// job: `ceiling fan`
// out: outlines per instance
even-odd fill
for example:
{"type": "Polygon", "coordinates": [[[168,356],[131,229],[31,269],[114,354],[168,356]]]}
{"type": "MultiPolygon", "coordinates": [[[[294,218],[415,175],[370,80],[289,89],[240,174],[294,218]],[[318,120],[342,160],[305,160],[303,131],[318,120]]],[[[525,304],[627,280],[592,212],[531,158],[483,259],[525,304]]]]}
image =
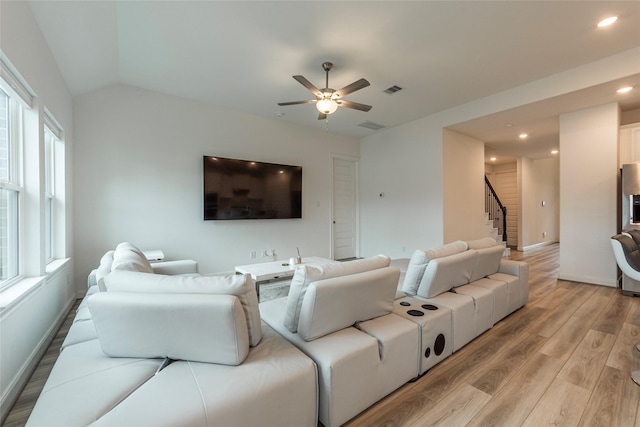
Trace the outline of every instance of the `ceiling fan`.
{"type": "Polygon", "coordinates": [[[316,96],[316,99],[309,100],[277,103],[281,106],[315,103],[318,111],[319,111],[318,120],[326,119],[328,115],[333,113],[337,110],[338,106],[354,109],[367,112],[372,108],[372,106],[342,99],[342,97],[346,95],[371,85],[366,79],[362,78],[338,90],[335,90],[329,87],[329,72],[334,65],[330,62],[323,62],[322,67],[326,73],[326,87],[320,90],[302,75],[294,75],[293,78],[303,85],[316,96]]]}

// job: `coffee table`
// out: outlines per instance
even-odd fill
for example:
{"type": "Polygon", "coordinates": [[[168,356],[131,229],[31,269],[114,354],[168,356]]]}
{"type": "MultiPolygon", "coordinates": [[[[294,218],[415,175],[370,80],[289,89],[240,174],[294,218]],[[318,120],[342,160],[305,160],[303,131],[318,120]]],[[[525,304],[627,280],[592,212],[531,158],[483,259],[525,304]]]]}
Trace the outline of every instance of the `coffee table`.
{"type": "MultiPolygon", "coordinates": [[[[256,285],[256,291],[259,298],[259,285],[263,284],[270,281],[278,279],[285,279],[293,277],[296,266],[301,264],[296,264],[290,265],[287,260],[276,261],[236,266],[235,270],[237,274],[250,274],[256,285]]],[[[330,259],[312,256],[302,258],[302,264],[326,264],[338,262],[330,259]]]]}

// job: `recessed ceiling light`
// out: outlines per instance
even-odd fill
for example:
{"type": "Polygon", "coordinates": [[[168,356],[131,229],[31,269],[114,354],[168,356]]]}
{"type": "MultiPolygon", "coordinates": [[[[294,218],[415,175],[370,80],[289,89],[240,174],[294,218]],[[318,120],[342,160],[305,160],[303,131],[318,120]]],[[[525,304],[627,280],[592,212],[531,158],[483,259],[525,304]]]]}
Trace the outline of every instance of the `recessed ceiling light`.
{"type": "Polygon", "coordinates": [[[610,25],[617,21],[618,17],[616,16],[611,16],[600,21],[597,25],[599,27],[605,27],[610,25]]]}
{"type": "Polygon", "coordinates": [[[490,159],[491,161],[495,161],[498,159],[495,157],[491,157],[490,159]]]}
{"type": "Polygon", "coordinates": [[[526,139],[528,136],[528,134],[526,133],[521,133],[519,136],[520,139],[526,139]]]}
{"type": "Polygon", "coordinates": [[[551,149],[551,154],[558,154],[559,151],[556,149],[552,150],[551,149]]]}
{"type": "Polygon", "coordinates": [[[504,125],[506,126],[504,127],[510,127],[514,126],[510,123],[508,123],[504,125]]]}
{"type": "Polygon", "coordinates": [[[630,92],[633,88],[632,86],[626,86],[628,87],[624,87],[617,90],[617,93],[626,93],[630,92]]]}

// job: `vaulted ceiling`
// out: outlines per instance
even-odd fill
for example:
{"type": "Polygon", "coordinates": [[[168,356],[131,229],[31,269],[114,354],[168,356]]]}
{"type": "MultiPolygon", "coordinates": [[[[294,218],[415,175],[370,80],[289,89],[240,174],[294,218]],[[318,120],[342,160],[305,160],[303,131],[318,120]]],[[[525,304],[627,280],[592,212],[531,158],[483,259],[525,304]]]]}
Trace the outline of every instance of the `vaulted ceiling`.
{"type": "MultiPolygon", "coordinates": [[[[361,138],[376,132],[359,125],[367,121],[390,128],[459,105],[640,46],[640,1],[201,1],[28,1],[73,96],[121,83],[209,103],[236,110],[303,125],[325,128],[312,104],[278,107],[277,102],[313,99],[311,93],[291,77],[301,74],[321,89],[324,85],[323,61],[332,61],[329,85],[336,90],[364,76],[372,85],[349,95],[346,99],[374,106],[369,113],[341,108],[329,117],[329,131],[361,138]],[[595,27],[602,17],[619,15],[618,23],[608,28],[595,27]],[[395,84],[403,89],[390,96],[384,90],[395,84]]],[[[544,105],[531,106],[532,110],[512,111],[460,125],[455,129],[486,141],[493,150],[508,149],[514,132],[503,124],[521,119],[542,144],[557,143],[557,116],[564,101],[577,108],[618,100],[624,109],[640,108],[640,87],[621,100],[607,92],[623,82],[611,82],[611,86],[544,105]]],[[[640,85],[640,57],[638,75],[627,78],[627,83],[640,85]]]]}

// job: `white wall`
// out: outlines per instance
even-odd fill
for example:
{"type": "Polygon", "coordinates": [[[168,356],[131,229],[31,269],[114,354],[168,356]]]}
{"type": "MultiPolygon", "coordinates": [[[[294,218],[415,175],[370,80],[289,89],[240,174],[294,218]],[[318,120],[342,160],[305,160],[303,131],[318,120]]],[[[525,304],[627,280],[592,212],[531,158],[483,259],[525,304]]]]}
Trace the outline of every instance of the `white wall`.
{"type": "Polygon", "coordinates": [[[78,282],[97,264],[102,254],[122,241],[129,241],[142,249],[162,249],[167,257],[173,259],[189,258],[197,260],[202,273],[233,272],[234,266],[273,260],[260,257],[264,249],[275,249],[278,259],[289,259],[299,247],[303,256],[330,256],[332,154],[359,157],[358,140],[261,117],[231,111],[196,102],[126,86],[115,86],[78,97],[75,101],[75,196],[75,240],[76,278],[78,282]],[[203,155],[209,155],[303,166],[303,219],[203,221],[202,159],[203,155]],[[258,251],[258,258],[253,260],[248,257],[251,250],[258,251]]]}
{"type": "Polygon", "coordinates": [[[533,160],[531,166],[531,174],[530,178],[533,186],[531,193],[532,199],[531,203],[532,209],[529,227],[530,231],[529,236],[529,240],[522,242],[525,248],[537,245],[550,243],[559,241],[560,206],[559,189],[560,191],[559,172],[559,157],[552,157],[552,158],[533,160]],[[544,200],[546,206],[541,206],[544,200]],[[546,236],[542,235],[546,232],[546,236]]]}
{"type": "Polygon", "coordinates": [[[614,103],[566,114],[560,116],[560,225],[560,263],[559,278],[564,279],[611,286],[616,286],[616,264],[609,241],[611,236],[616,233],[617,219],[618,134],[620,114],[618,105],[614,103]]]}
{"type": "Polygon", "coordinates": [[[485,192],[484,175],[484,142],[444,128],[443,133],[443,164],[447,166],[443,168],[443,242],[445,243],[457,240],[470,240],[489,236],[485,219],[484,196],[485,192]]]}
{"type": "Polygon", "coordinates": [[[394,258],[409,257],[415,249],[431,247],[442,243],[443,232],[442,177],[442,132],[438,126],[427,126],[421,120],[406,125],[379,132],[367,138],[361,143],[360,194],[361,256],[368,256],[383,253],[394,258]],[[381,192],[385,194],[384,198],[378,197],[381,192]]]}
{"type": "MultiPolygon", "coordinates": [[[[71,260],[59,268],[55,274],[45,275],[44,262],[41,258],[28,260],[28,271],[41,276],[20,283],[31,290],[0,310],[0,414],[4,417],[42,355],[75,297],[71,280],[71,260]]],[[[65,157],[66,170],[64,188],[57,196],[68,208],[73,204],[71,190],[72,168],[71,154],[73,143],[72,99],[44,39],[41,34],[32,15],[27,2],[11,2],[1,1],[0,6],[0,50],[38,96],[36,100],[37,111],[27,112],[28,120],[37,122],[42,116],[42,109],[46,107],[64,129],[65,157]]],[[[65,218],[60,216],[59,239],[55,254],[59,258],[71,257],[73,231],[69,208],[65,218]]],[[[32,230],[28,240],[37,246],[29,248],[29,255],[42,253],[36,243],[44,236],[32,230]]],[[[34,163],[34,159],[29,158],[30,165],[34,163]]],[[[17,287],[12,292],[20,293],[17,287]]],[[[31,130],[35,134],[40,132],[31,130]]]]}

